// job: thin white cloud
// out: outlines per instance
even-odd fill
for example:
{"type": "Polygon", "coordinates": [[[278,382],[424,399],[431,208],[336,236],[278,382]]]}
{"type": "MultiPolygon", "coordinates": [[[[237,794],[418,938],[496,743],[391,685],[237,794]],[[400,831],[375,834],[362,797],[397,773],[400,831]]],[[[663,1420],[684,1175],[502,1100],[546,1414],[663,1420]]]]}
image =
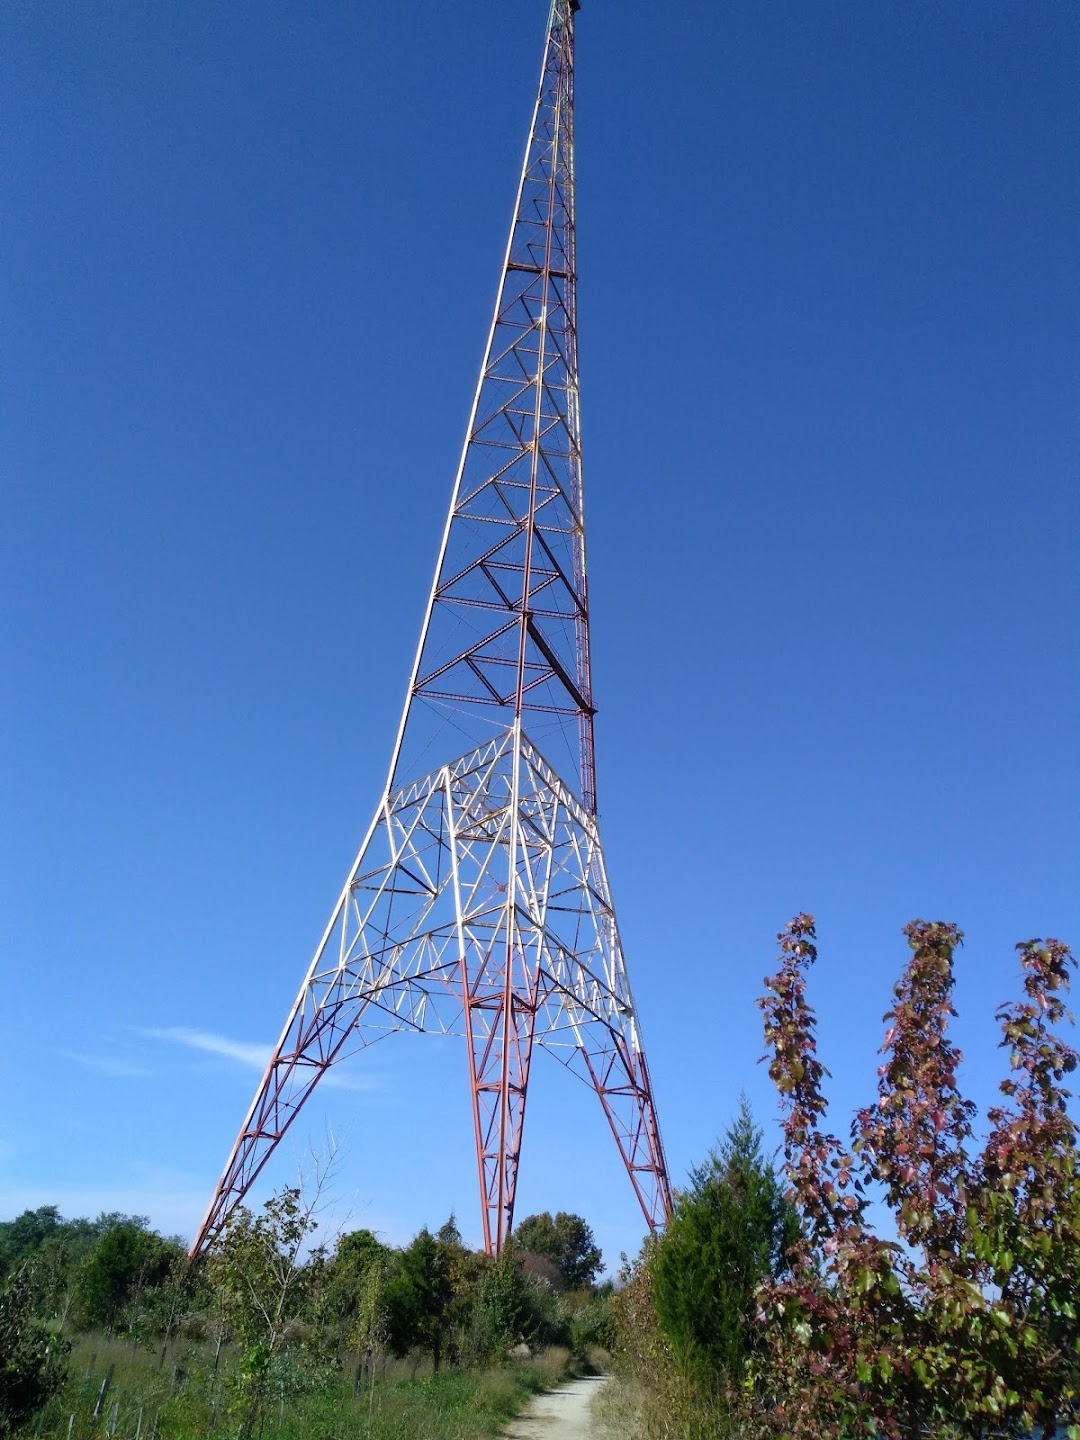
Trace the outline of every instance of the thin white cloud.
{"type": "Polygon", "coordinates": [[[78,1052],[60,1051],[63,1058],[112,1078],[149,1078],[154,1072],[143,1065],[117,1056],[90,1055],[78,1052]]]}
{"type": "MultiPolygon", "coordinates": [[[[156,1029],[144,1029],[139,1032],[149,1037],[228,1059],[248,1069],[263,1073],[270,1058],[273,1046],[239,1040],[209,1032],[183,1027],[167,1027],[156,1029]]],[[[383,1089],[382,1081],[375,1076],[358,1074],[339,1068],[329,1070],[321,1082],[324,1086],[359,1093],[371,1093],[383,1089]]]]}
{"type": "Polygon", "coordinates": [[[270,1045],[236,1040],[209,1032],[181,1027],[169,1027],[160,1029],[146,1029],[141,1032],[151,1038],[168,1041],[189,1048],[227,1058],[247,1068],[262,1071],[267,1065],[272,1049],[270,1045]]]}

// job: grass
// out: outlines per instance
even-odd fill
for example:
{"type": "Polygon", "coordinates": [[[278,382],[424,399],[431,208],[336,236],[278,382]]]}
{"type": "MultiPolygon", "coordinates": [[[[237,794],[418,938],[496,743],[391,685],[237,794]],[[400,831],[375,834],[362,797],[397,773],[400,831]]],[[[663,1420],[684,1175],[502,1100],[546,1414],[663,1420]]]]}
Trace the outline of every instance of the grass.
{"type": "MultiPolygon", "coordinates": [[[[438,1375],[423,1373],[421,1365],[392,1361],[373,1386],[355,1393],[351,1377],[327,1366],[313,1384],[309,1370],[302,1385],[299,1370],[268,1397],[252,1430],[253,1440],[457,1440],[491,1440],[534,1394],[557,1383],[568,1374],[570,1356],[565,1350],[551,1350],[529,1361],[486,1371],[445,1370],[438,1375]]],[[[80,1336],[73,1348],[68,1384],[24,1432],[28,1440],[180,1440],[237,1440],[245,1416],[230,1387],[228,1364],[216,1375],[211,1352],[203,1345],[174,1345],[161,1363],[159,1354],[134,1349],[130,1342],[80,1336]],[[98,1415],[94,1414],[106,1374],[111,1378],[98,1415]]]]}
{"type": "Polygon", "coordinates": [[[625,1440],[720,1440],[723,1436],[730,1440],[738,1434],[719,1409],[711,1407],[684,1387],[676,1385],[663,1394],[629,1375],[616,1373],[605,1385],[594,1403],[593,1413],[600,1435],[625,1440]]]}
{"type": "Polygon", "coordinates": [[[647,1433],[644,1412],[646,1398],[640,1388],[635,1383],[620,1375],[613,1375],[593,1402],[593,1416],[602,1434],[622,1437],[622,1440],[641,1440],[647,1433]]]}

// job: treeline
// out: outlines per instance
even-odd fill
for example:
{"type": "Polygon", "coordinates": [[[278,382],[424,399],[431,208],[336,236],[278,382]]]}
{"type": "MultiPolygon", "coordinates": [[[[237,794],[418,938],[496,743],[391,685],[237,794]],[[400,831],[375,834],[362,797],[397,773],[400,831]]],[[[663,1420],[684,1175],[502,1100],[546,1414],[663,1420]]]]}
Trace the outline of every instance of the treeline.
{"type": "Polygon", "coordinates": [[[987,1112],[981,1146],[975,1136],[976,1107],[959,1091],[960,1052],[950,1038],[954,957],[963,935],[951,924],[914,922],[905,931],[911,952],[888,1011],[875,1100],[856,1112],[844,1141],[826,1129],[825,1067],[817,1054],[815,1014],[806,997],[807,975],[817,956],[814,918],[801,914],[781,933],[779,965],[762,1000],[767,1060],[780,1098],[784,1157],[779,1175],[762,1155],[761,1138],[745,1105],[720,1146],[679,1195],[666,1234],[647,1243],[615,1301],[616,1358],[629,1383],[609,1396],[619,1433],[678,1440],[947,1437],[1080,1436],[1080,1149],[1067,1081],[1080,1057],[1062,1036],[1073,957],[1056,939],[1021,943],[1022,998],[996,1011],[1007,1065],[999,1104],[987,1112]]]}
{"type": "Polygon", "coordinates": [[[543,1346],[559,1346],[585,1360],[611,1341],[612,1286],[595,1284],[603,1260],[588,1224],[576,1214],[538,1215],[524,1219],[497,1261],[466,1246],[452,1217],[434,1233],[425,1228],[406,1247],[390,1247],[367,1229],[342,1235],[332,1248],[316,1246],[315,1200],[295,1188],[278,1193],[259,1212],[239,1208],[207,1257],[191,1266],[181,1241],[157,1235],[144,1217],[117,1214],[68,1221],[49,1205],[0,1225],[0,1437],[16,1433],[58,1393],[67,1379],[72,1341],[85,1331],[125,1343],[164,1364],[168,1352],[175,1376],[198,1372],[211,1412],[229,1424],[231,1435],[255,1433],[269,1401],[324,1386],[348,1373],[354,1392],[372,1390],[392,1357],[407,1359],[414,1374],[424,1360],[427,1370],[480,1368],[543,1346]]]}
{"type": "Polygon", "coordinates": [[[18,1273],[33,1296],[36,1312],[63,1330],[70,1325],[78,1329],[129,1330],[152,1322],[155,1306],[160,1306],[164,1285],[179,1266],[186,1252],[179,1238],[165,1239],[150,1229],[148,1218],[114,1212],[101,1214],[95,1219],[64,1219],[56,1206],[43,1206],[0,1225],[0,1279],[9,1282],[18,1273]]]}

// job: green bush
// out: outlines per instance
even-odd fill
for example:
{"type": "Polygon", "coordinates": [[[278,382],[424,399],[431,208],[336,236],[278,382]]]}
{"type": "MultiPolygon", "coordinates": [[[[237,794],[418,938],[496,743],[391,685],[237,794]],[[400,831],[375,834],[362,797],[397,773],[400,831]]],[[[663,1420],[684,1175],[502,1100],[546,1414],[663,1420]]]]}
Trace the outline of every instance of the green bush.
{"type": "Polygon", "coordinates": [[[569,1343],[574,1354],[583,1357],[589,1350],[598,1348],[610,1352],[614,1343],[614,1289],[608,1283],[586,1298],[585,1303],[571,1313],[569,1325],[569,1343]]]}
{"type": "Polygon", "coordinates": [[[498,1360],[516,1345],[523,1343],[531,1347],[557,1345],[570,1341],[569,1318],[560,1298],[549,1286],[526,1273],[519,1257],[509,1248],[497,1260],[487,1263],[474,1292],[469,1340],[470,1353],[478,1360],[498,1360]]]}
{"type": "Polygon", "coordinates": [[[79,1271],[76,1289],[76,1304],[79,1322],[87,1328],[99,1327],[111,1329],[121,1322],[124,1309],[140,1290],[158,1285],[168,1278],[178,1254],[177,1247],[133,1221],[123,1221],[105,1231],[96,1242],[79,1271]]]}
{"type": "Polygon", "coordinates": [[[27,1419],[38,1411],[62,1386],[66,1378],[66,1347],[34,1313],[34,1297],[27,1268],[22,1266],[0,1285],[0,1437],[12,1434],[27,1419]]]}

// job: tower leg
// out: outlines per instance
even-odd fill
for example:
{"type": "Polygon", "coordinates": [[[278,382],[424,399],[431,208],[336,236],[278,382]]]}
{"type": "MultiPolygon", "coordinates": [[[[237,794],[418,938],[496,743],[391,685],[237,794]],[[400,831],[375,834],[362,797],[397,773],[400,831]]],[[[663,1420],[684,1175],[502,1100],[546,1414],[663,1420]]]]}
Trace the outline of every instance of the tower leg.
{"type": "Polygon", "coordinates": [[[641,1208],[650,1229],[665,1224],[672,1207],[670,1184],[645,1055],[639,1041],[634,1013],[618,996],[600,986],[583,984],[581,976],[574,988],[566,988],[566,969],[562,970],[542,1011],[538,1029],[539,1043],[596,1092],[641,1208]]]}
{"type": "Polygon", "coordinates": [[[672,1204],[666,1162],[663,1152],[644,1052],[627,1054],[625,1045],[618,1045],[610,1055],[593,1057],[586,1052],[583,1057],[591,1082],[599,1097],[637,1197],[650,1227],[664,1223],[671,1212],[672,1204]]]}
{"type": "Polygon", "coordinates": [[[517,1179],[534,1037],[536,1008],[534,980],[533,993],[502,995],[487,1000],[477,994],[471,997],[465,1014],[485,1249],[491,1254],[499,1254],[513,1223],[517,1179]]]}
{"type": "MultiPolygon", "coordinates": [[[[343,1049],[364,1007],[364,1000],[323,1005],[314,1015],[304,1015],[305,987],[265,1072],[191,1248],[194,1256],[215,1238],[238,1203],[243,1199],[325,1072],[343,1049]]],[[[354,1039],[353,1049],[362,1048],[371,1041],[361,1034],[354,1039]]]]}

